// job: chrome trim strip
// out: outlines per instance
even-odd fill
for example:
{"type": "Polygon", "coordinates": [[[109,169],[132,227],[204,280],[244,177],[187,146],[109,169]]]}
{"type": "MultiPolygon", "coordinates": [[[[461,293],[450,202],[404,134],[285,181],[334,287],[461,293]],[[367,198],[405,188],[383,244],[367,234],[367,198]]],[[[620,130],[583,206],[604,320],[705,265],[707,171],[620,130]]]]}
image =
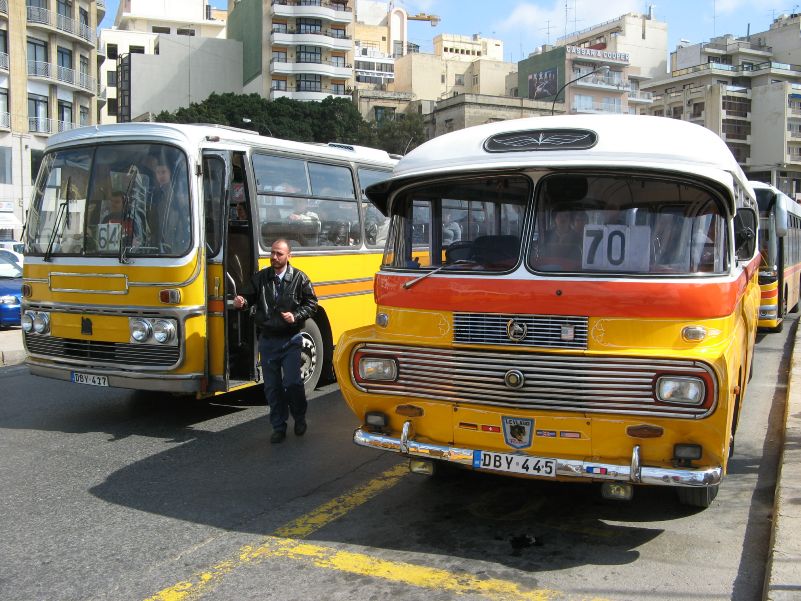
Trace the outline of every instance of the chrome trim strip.
{"type": "Polygon", "coordinates": [[[340,298],[356,296],[361,296],[368,295],[372,296],[373,292],[372,290],[362,291],[354,292],[325,295],[318,296],[318,300],[324,300],[336,298],[340,298]]]}
{"type": "Polygon", "coordinates": [[[158,316],[187,317],[205,314],[205,305],[196,305],[183,307],[166,305],[152,306],[130,306],[122,307],[114,305],[71,304],[67,306],[59,302],[48,301],[46,302],[23,302],[23,309],[36,310],[44,310],[52,312],[72,314],[77,313],[87,315],[91,314],[136,317],[154,317],[158,316]]]}
{"type": "Polygon", "coordinates": [[[127,274],[86,273],[60,272],[52,272],[48,274],[47,280],[49,291],[54,292],[81,293],[94,294],[127,295],[129,290],[129,283],[127,274]],[[104,279],[124,279],[125,290],[105,290],[83,289],[53,288],[52,279],[54,276],[59,277],[82,277],[86,278],[90,277],[104,279]]]}
{"type": "Polygon", "coordinates": [[[642,476],[642,471],[640,459],[640,446],[636,444],[633,448],[630,466],[630,470],[631,478],[632,482],[638,483],[641,482],[642,476]]]}
{"type": "Polygon", "coordinates": [[[337,280],[318,282],[312,282],[314,286],[338,285],[343,284],[347,284],[368,282],[372,282],[374,278],[373,276],[366,278],[357,278],[342,280],[337,280]]]}
{"type": "Polygon", "coordinates": [[[200,253],[196,253],[195,268],[193,272],[189,277],[189,278],[182,282],[149,282],[131,281],[128,286],[135,287],[172,287],[179,288],[187,286],[194,282],[200,274],[202,261],[200,259],[200,253]]]}
{"type": "MultiPolygon", "coordinates": [[[[557,476],[594,480],[630,481],[640,484],[670,486],[706,487],[718,484],[722,477],[722,467],[718,466],[699,469],[662,468],[638,465],[634,470],[634,451],[632,457],[632,465],[624,465],[557,458],[557,476]],[[587,473],[589,467],[606,469],[607,474],[587,473]]],[[[403,451],[401,439],[382,434],[368,432],[359,427],[354,433],[354,442],[359,445],[421,458],[446,461],[472,467],[473,463],[473,453],[478,450],[425,443],[409,439],[405,441],[407,451],[403,451]]],[[[477,468],[481,471],[498,472],[477,468]]],[[[513,475],[526,477],[523,473],[513,475]]]]}

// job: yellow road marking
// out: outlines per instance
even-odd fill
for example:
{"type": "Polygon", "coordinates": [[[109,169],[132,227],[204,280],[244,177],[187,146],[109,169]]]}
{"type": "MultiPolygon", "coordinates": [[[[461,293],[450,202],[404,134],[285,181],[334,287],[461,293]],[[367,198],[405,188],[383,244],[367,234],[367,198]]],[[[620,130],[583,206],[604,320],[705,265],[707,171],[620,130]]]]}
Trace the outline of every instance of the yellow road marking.
{"type": "MultiPolygon", "coordinates": [[[[194,601],[213,588],[227,574],[244,565],[273,558],[287,558],[308,563],[316,567],[383,579],[393,582],[424,588],[449,591],[455,594],[475,593],[497,601],[544,601],[566,597],[561,592],[543,589],[523,589],[513,582],[490,578],[480,578],[464,573],[455,574],[446,570],[387,560],[364,554],[308,543],[298,539],[309,535],[398,483],[408,472],[407,464],[403,463],[384,472],[364,485],[321,505],[310,512],[284,525],[255,545],[246,545],[240,548],[235,558],[224,560],[204,571],[197,573],[189,580],[180,582],[149,597],[144,601],[194,601]]],[[[590,601],[604,601],[592,597],[590,601]]]]}

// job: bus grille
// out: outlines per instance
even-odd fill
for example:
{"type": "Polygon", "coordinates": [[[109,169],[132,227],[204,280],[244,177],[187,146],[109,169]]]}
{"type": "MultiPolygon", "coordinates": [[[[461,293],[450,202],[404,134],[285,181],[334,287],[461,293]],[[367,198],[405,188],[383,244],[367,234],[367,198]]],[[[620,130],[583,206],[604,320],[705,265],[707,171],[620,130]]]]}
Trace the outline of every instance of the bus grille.
{"type": "Polygon", "coordinates": [[[34,335],[26,335],[26,344],[29,353],[57,359],[85,361],[95,363],[133,366],[162,367],[171,367],[179,361],[180,351],[179,346],[163,346],[83,340],[34,335]]]}
{"type": "Polygon", "coordinates": [[[580,349],[587,349],[588,318],[575,316],[494,314],[480,313],[454,313],[454,342],[467,344],[514,345],[551,348],[580,349]],[[525,335],[521,340],[514,340],[509,337],[507,328],[512,321],[524,327],[525,335]]]}
{"type": "MultiPolygon", "coordinates": [[[[391,356],[398,361],[398,376],[396,381],[388,382],[377,381],[359,382],[357,386],[370,393],[406,396],[454,402],[507,407],[593,413],[612,413],[700,419],[713,411],[715,403],[710,407],[680,407],[658,404],[653,393],[656,376],[677,373],[683,375],[708,376],[707,381],[716,382],[714,372],[706,365],[697,361],[650,358],[594,357],[553,354],[488,352],[475,350],[443,349],[367,344],[356,350],[370,356],[391,356]],[[506,387],[504,376],[512,369],[521,371],[526,381],[520,389],[506,387]]],[[[713,390],[706,393],[717,399],[716,383],[713,390]]]]}

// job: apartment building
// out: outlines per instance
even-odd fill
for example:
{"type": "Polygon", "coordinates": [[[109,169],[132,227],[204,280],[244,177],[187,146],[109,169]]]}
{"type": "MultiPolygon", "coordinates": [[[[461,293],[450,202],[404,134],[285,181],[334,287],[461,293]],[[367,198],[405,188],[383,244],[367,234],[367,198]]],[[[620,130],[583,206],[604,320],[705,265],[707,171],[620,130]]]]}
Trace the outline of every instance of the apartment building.
{"type": "Polygon", "coordinates": [[[228,38],[240,41],[243,49],[242,78],[244,93],[255,93],[272,100],[283,97],[299,100],[321,100],[329,96],[350,98],[353,84],[353,38],[354,18],[352,0],[229,0],[228,38]]]}
{"type": "Polygon", "coordinates": [[[105,2],[101,0],[0,0],[0,240],[20,236],[31,191],[32,180],[36,175],[48,137],[53,133],[95,123],[97,95],[97,25],[105,13],[105,2]]]}
{"type": "MultiPolygon", "coordinates": [[[[171,110],[186,105],[186,99],[194,96],[196,101],[207,97],[210,92],[197,89],[193,95],[190,90],[169,88],[170,96],[182,99],[177,102],[168,100],[165,104],[159,102],[157,92],[152,86],[154,80],[130,79],[132,63],[155,68],[157,73],[172,74],[178,67],[191,68],[187,56],[201,44],[198,40],[225,40],[227,11],[213,8],[206,0],[169,0],[169,3],[150,0],[121,0],[115,17],[114,26],[100,31],[99,52],[106,60],[99,63],[100,95],[98,122],[103,123],[129,121],[144,113],[171,110]],[[163,45],[173,52],[162,53],[159,36],[173,37],[163,45]],[[161,59],[138,59],[142,56],[162,56],[161,59]],[[126,79],[117,83],[123,74],[126,79]]],[[[182,78],[175,81],[178,88],[199,86],[202,62],[197,58],[194,82],[182,78]]],[[[220,52],[236,54],[236,48],[219,43],[220,52]]],[[[239,63],[221,73],[226,74],[240,69],[239,63]]],[[[219,91],[235,91],[226,85],[219,91]]],[[[219,61],[215,61],[215,67],[220,67],[219,61]]]]}
{"type": "Polygon", "coordinates": [[[654,101],[647,113],[694,122],[715,132],[724,140],[750,178],[772,183],[789,195],[801,200],[801,14],[778,16],[767,31],[739,38],[731,35],[716,37],[707,42],[695,44],[681,44],[671,55],[671,75],[647,84],[647,89],[654,94],[654,101]]]}

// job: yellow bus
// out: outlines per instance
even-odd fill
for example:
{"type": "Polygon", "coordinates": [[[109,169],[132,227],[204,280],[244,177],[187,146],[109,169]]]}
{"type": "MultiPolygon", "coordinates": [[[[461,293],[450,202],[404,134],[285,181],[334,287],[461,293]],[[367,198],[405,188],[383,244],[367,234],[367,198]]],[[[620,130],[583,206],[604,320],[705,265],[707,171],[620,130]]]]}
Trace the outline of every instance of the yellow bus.
{"type": "Polygon", "coordinates": [[[759,246],[762,259],[759,274],[759,282],[761,290],[761,300],[759,312],[759,327],[771,331],[777,332],[782,330],[785,315],[798,310],[801,291],[801,206],[775,187],[761,182],[752,181],[759,208],[760,219],[759,246]]]}
{"type": "Polygon", "coordinates": [[[335,350],[335,367],[344,397],[361,422],[353,437],[357,444],[407,455],[412,471],[430,473],[450,464],[512,476],[601,483],[601,492],[610,498],[630,499],[636,485],[674,486],[682,503],[707,507],[716,495],[728,461],[752,362],[759,306],[756,200],[745,176],[725,144],[708,129],[672,119],[627,115],[573,115],[508,121],[470,128],[430,140],[399,160],[391,178],[368,189],[369,199],[392,219],[383,261],[375,282],[376,323],[344,333],[335,350]]]}
{"type": "Polygon", "coordinates": [[[363,197],[362,189],[387,177],[396,160],[383,151],[339,144],[308,144],[275,139],[228,127],[132,123],[78,129],[53,136],[48,143],[33,195],[27,225],[23,290],[22,323],[28,366],[33,374],[92,385],[208,395],[261,381],[257,359],[257,332],[248,316],[232,309],[232,299],[256,270],[269,264],[269,249],[275,238],[286,238],[293,247],[293,264],[307,273],[314,283],[321,309],[304,329],[304,380],[311,389],[330,368],[334,343],[343,331],[368,322],[375,309],[371,291],[383,244],[379,238],[385,219],[363,197]]]}

